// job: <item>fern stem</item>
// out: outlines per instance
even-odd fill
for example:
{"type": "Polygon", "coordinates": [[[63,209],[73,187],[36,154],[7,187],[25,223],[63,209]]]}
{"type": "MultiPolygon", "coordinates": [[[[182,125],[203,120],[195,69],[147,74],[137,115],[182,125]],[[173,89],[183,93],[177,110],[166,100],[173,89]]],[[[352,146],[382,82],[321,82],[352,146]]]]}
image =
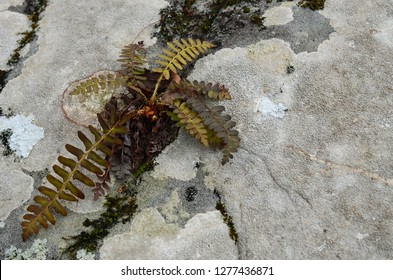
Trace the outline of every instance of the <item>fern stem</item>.
{"type": "Polygon", "coordinates": [[[154,91],[150,99],[150,103],[153,104],[156,102],[156,97],[158,90],[159,87],[164,76],[164,74],[162,73],[156,83],[154,91]]]}

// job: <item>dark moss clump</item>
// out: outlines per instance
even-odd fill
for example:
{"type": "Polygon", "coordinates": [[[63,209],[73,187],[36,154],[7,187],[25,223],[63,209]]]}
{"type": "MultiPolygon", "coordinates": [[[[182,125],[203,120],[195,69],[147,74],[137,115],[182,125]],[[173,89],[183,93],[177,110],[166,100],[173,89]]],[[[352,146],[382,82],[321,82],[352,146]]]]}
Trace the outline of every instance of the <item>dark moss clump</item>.
{"type": "Polygon", "coordinates": [[[235,228],[232,217],[227,213],[225,206],[220,199],[217,203],[216,205],[216,209],[220,212],[223,217],[224,222],[226,223],[229,229],[229,234],[232,240],[234,240],[235,243],[237,243],[238,239],[238,235],[235,228]]]}
{"type": "Polygon", "coordinates": [[[15,151],[10,148],[10,144],[9,140],[13,133],[11,129],[7,129],[0,132],[0,140],[5,149],[3,152],[3,156],[7,156],[13,154],[15,151]]]}
{"type": "Polygon", "coordinates": [[[290,74],[294,72],[295,70],[294,66],[290,65],[288,65],[287,68],[287,74],[290,74]]]}
{"type": "Polygon", "coordinates": [[[0,70],[0,93],[4,87],[5,86],[7,77],[8,77],[9,71],[0,70]]]}
{"type": "Polygon", "coordinates": [[[11,66],[15,64],[19,61],[20,57],[20,51],[29,43],[35,38],[36,32],[38,28],[38,22],[41,18],[41,14],[45,9],[47,5],[47,0],[31,0],[27,1],[27,5],[24,10],[24,12],[32,23],[29,31],[19,33],[24,36],[18,41],[19,47],[14,50],[12,55],[7,64],[11,66]]]}
{"type": "Polygon", "coordinates": [[[67,254],[70,258],[75,259],[77,251],[84,249],[89,252],[94,252],[102,242],[102,239],[108,235],[111,228],[120,222],[123,223],[129,222],[137,208],[136,201],[136,196],[135,194],[131,196],[107,196],[104,204],[105,210],[98,219],[92,220],[86,219],[83,224],[86,227],[93,228],[89,231],[82,231],[79,235],[70,237],[73,241],[73,243],[65,248],[63,252],[67,254]]]}
{"type": "Polygon", "coordinates": [[[254,0],[213,0],[204,7],[196,7],[197,0],[187,0],[183,1],[175,1],[169,6],[159,12],[161,16],[160,22],[156,26],[159,30],[153,35],[161,38],[165,41],[170,41],[177,38],[182,38],[191,37],[217,42],[222,35],[230,35],[249,24],[255,25],[259,28],[263,28],[263,20],[260,8],[260,1],[254,0]],[[251,16],[246,14],[252,12],[251,16]]]}
{"type": "Polygon", "coordinates": [[[195,197],[198,193],[198,191],[196,187],[194,186],[190,186],[192,187],[188,187],[185,192],[185,197],[188,202],[191,202],[195,200],[195,197]]]}
{"type": "Polygon", "coordinates": [[[326,0],[303,0],[298,3],[298,5],[299,7],[308,8],[315,11],[316,10],[322,10],[324,8],[324,4],[326,0]]]}

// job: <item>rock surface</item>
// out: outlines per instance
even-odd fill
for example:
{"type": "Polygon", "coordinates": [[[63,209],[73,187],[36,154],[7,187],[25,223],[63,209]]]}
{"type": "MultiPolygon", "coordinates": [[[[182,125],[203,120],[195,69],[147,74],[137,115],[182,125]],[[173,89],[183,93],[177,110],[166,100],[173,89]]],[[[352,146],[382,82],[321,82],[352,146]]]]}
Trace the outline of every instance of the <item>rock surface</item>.
{"type": "MultiPolygon", "coordinates": [[[[157,159],[158,166],[143,178],[138,190],[138,211],[131,223],[116,227],[99,251],[99,257],[105,259],[393,259],[393,167],[391,159],[393,149],[391,145],[393,120],[392,108],[393,32],[392,26],[393,2],[384,0],[364,1],[362,5],[350,0],[327,0],[321,12],[297,7],[294,3],[277,3],[265,13],[270,24],[257,43],[242,47],[224,48],[197,61],[189,78],[222,83],[230,90],[233,100],[223,103],[236,122],[242,140],[241,147],[229,164],[220,166],[220,153],[207,150],[183,133],[157,159]],[[215,208],[218,198],[213,190],[217,190],[228,213],[232,218],[239,238],[237,244],[229,237],[229,229],[222,216],[215,208]]],[[[115,70],[120,66],[116,61],[123,46],[137,40],[143,40],[153,46],[156,40],[150,38],[151,27],[159,18],[159,10],[169,4],[164,0],[101,1],[71,1],[50,1],[40,22],[36,53],[24,60],[20,74],[8,82],[0,95],[0,108],[10,108],[17,115],[34,115],[34,125],[44,130],[44,138],[38,141],[26,158],[4,157],[0,163],[0,219],[3,223],[0,229],[0,256],[4,259],[4,251],[12,244],[18,248],[31,246],[33,238],[23,245],[16,234],[25,203],[45,181],[41,173],[52,165],[59,154],[65,154],[64,143],[77,144],[76,131],[82,128],[68,121],[60,109],[62,94],[69,84],[103,69],[115,70]]],[[[94,203],[90,200],[74,206],[68,220],[39,234],[48,240],[52,258],[62,236],[76,234],[71,229],[80,228],[80,216],[101,210],[102,201],[94,203]]]]}
{"type": "Polygon", "coordinates": [[[25,32],[29,27],[29,21],[25,15],[15,12],[3,9],[0,5],[0,66],[0,70],[9,70],[11,67],[7,63],[11,57],[13,52],[18,46],[17,41],[23,37],[20,33],[25,32]]]}

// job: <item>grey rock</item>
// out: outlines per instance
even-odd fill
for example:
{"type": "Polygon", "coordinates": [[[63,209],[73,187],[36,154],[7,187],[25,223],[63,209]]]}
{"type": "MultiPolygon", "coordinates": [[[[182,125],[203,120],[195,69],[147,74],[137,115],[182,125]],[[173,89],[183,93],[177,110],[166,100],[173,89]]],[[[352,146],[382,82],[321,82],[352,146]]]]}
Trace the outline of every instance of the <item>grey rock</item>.
{"type": "Polygon", "coordinates": [[[237,259],[237,249],[233,241],[229,238],[227,226],[223,223],[220,212],[216,211],[198,214],[189,220],[183,229],[173,224],[167,224],[164,219],[157,210],[150,208],[143,211],[136,216],[131,224],[130,232],[114,236],[106,239],[100,250],[100,258],[103,259],[206,259],[237,259]]]}
{"type": "Polygon", "coordinates": [[[21,6],[26,1],[22,0],[2,0],[0,4],[0,12],[9,9],[10,7],[17,6],[21,6]]]}

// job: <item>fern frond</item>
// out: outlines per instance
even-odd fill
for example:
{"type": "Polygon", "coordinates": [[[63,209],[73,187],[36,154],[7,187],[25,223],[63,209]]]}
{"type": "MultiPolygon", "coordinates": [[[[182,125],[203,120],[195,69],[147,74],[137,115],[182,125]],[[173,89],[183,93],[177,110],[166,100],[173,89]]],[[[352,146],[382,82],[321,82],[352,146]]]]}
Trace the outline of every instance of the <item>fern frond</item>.
{"type": "Polygon", "coordinates": [[[76,186],[75,182],[78,181],[84,185],[91,187],[95,187],[95,183],[87,174],[95,175],[98,177],[104,175],[104,169],[108,167],[108,161],[104,158],[112,156],[111,145],[120,145],[123,143],[114,135],[117,133],[124,133],[129,131],[123,126],[130,118],[130,114],[126,115],[119,119],[113,119],[113,113],[111,113],[112,118],[106,120],[101,116],[100,123],[104,132],[101,132],[92,126],[89,126],[90,133],[95,138],[92,140],[81,131],[78,132],[78,137],[84,145],[84,150],[69,144],[65,146],[66,150],[73,155],[73,158],[59,156],[58,161],[62,166],[56,164],[52,167],[55,174],[49,174],[46,178],[51,187],[41,186],[38,190],[43,196],[39,195],[33,198],[38,205],[33,204],[27,207],[28,213],[23,216],[22,229],[22,239],[25,240],[34,233],[38,234],[40,224],[43,228],[48,228],[48,223],[55,224],[56,220],[53,214],[53,210],[63,216],[67,216],[67,211],[60,202],[61,200],[76,201],[85,197],[83,192],[76,186]]]}
{"type": "Polygon", "coordinates": [[[161,102],[170,105],[177,99],[184,101],[192,97],[205,97],[209,98],[213,100],[230,100],[231,96],[228,89],[224,86],[217,83],[215,84],[195,81],[191,82],[187,79],[183,79],[178,83],[172,82],[168,87],[165,92],[161,94],[161,102]]]}
{"type": "Polygon", "coordinates": [[[203,82],[205,81],[199,82],[195,80],[192,82],[192,86],[199,95],[203,95],[213,100],[230,100],[231,96],[228,89],[223,85],[217,83],[215,84],[209,83],[203,82]]]}
{"type": "Polygon", "coordinates": [[[232,153],[237,152],[237,149],[240,145],[240,139],[238,136],[238,131],[233,129],[236,123],[231,120],[231,115],[224,115],[220,114],[226,109],[222,106],[215,106],[211,108],[207,106],[205,102],[199,98],[192,97],[192,98],[187,99],[186,104],[193,110],[198,113],[198,116],[203,119],[204,125],[214,132],[213,136],[208,137],[209,142],[217,142],[217,138],[221,139],[223,153],[222,164],[224,164],[228,162],[230,158],[234,158],[233,157],[232,153]]]}
{"type": "Polygon", "coordinates": [[[143,81],[147,79],[144,75],[146,70],[143,65],[146,63],[146,59],[143,53],[144,49],[143,42],[138,42],[138,44],[131,44],[124,47],[121,51],[120,59],[117,61],[122,62],[121,66],[122,68],[121,72],[128,77],[127,85],[131,88],[139,92],[142,89],[144,89],[144,85],[143,81]]]}
{"type": "Polygon", "coordinates": [[[128,78],[118,73],[116,74],[108,73],[106,74],[102,74],[97,76],[93,75],[90,77],[79,82],[75,89],[70,92],[70,95],[87,94],[93,93],[97,94],[101,91],[114,91],[120,88],[120,86],[125,85],[128,78]]]}
{"type": "Polygon", "coordinates": [[[153,71],[156,72],[161,73],[165,79],[169,80],[171,71],[176,74],[178,70],[183,70],[183,66],[184,66],[191,62],[200,54],[204,53],[210,48],[214,47],[215,45],[209,42],[204,41],[196,40],[196,42],[191,38],[187,39],[189,40],[181,39],[180,41],[176,40],[167,43],[169,49],[163,50],[163,54],[159,54],[159,60],[154,61],[162,67],[154,68],[153,71]]]}
{"type": "Polygon", "coordinates": [[[157,93],[162,80],[169,80],[172,73],[177,75],[177,70],[182,70],[184,66],[193,61],[198,55],[206,52],[210,48],[216,47],[215,45],[209,42],[197,40],[195,41],[191,38],[187,39],[189,40],[181,39],[180,41],[176,40],[167,43],[169,49],[164,50],[163,54],[159,55],[160,60],[156,60],[156,63],[161,66],[151,70],[154,72],[161,73],[156,83],[154,91],[151,98],[152,101],[155,102],[157,93]]]}
{"type": "Polygon", "coordinates": [[[208,135],[208,131],[203,123],[203,119],[199,117],[197,113],[189,108],[186,103],[179,100],[176,100],[173,104],[175,108],[172,113],[176,115],[168,115],[173,119],[171,120],[177,121],[178,126],[183,126],[188,132],[198,140],[205,146],[208,147],[209,145],[208,135]]]}

